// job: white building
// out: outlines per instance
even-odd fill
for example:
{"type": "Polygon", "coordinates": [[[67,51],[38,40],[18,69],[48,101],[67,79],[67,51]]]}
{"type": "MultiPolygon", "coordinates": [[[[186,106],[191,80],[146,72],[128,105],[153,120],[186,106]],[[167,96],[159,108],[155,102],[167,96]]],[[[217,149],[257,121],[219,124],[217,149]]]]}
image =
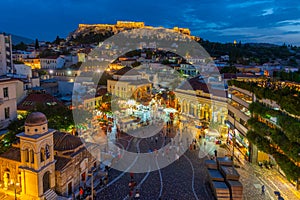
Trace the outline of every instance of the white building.
{"type": "Polygon", "coordinates": [[[24,77],[31,78],[32,76],[32,71],[31,67],[23,64],[15,64],[14,67],[16,71],[16,74],[19,75],[26,76],[24,77]]]}
{"type": "Polygon", "coordinates": [[[40,61],[41,69],[59,69],[63,67],[65,63],[65,59],[63,57],[57,56],[52,56],[50,57],[44,58],[40,58],[40,61]]]}
{"type": "Polygon", "coordinates": [[[74,64],[78,63],[78,56],[76,55],[72,55],[73,54],[69,55],[63,55],[60,57],[64,58],[65,62],[65,67],[68,67],[74,64]]]}
{"type": "Polygon", "coordinates": [[[12,46],[11,37],[10,35],[0,34],[0,75],[4,75],[7,73],[13,73],[13,68],[12,51],[12,46]]]}
{"type": "Polygon", "coordinates": [[[180,70],[185,74],[189,76],[192,76],[193,77],[199,74],[199,72],[196,68],[195,66],[188,64],[183,63],[181,64],[180,65],[180,70]]]}
{"type": "Polygon", "coordinates": [[[17,96],[17,89],[16,87],[19,81],[14,79],[8,78],[3,78],[1,79],[0,80],[0,129],[4,129],[5,128],[9,125],[10,121],[14,120],[17,116],[17,104],[16,100],[17,96]]]}
{"type": "Polygon", "coordinates": [[[194,64],[205,63],[205,58],[197,58],[191,57],[193,58],[187,58],[186,61],[190,64],[194,64]]]}
{"type": "Polygon", "coordinates": [[[295,73],[293,72],[297,72],[300,70],[298,68],[294,67],[285,67],[285,72],[289,73],[290,72],[295,73]]]}
{"type": "Polygon", "coordinates": [[[23,61],[25,59],[32,58],[36,58],[37,54],[38,55],[36,51],[26,51],[16,50],[18,51],[14,51],[12,56],[13,60],[19,61],[23,61]]]}

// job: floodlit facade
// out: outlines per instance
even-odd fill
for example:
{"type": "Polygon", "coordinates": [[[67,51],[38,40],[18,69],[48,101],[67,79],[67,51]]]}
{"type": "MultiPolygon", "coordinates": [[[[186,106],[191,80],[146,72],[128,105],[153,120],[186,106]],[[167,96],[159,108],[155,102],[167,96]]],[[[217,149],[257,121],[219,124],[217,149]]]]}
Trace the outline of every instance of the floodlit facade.
{"type": "Polygon", "coordinates": [[[193,78],[188,81],[184,84],[180,86],[175,90],[176,98],[176,103],[175,108],[180,111],[181,114],[188,116],[200,121],[210,123],[215,123],[220,125],[219,131],[222,133],[226,133],[225,122],[227,118],[227,105],[226,92],[224,89],[222,90],[211,88],[209,84],[204,83],[200,76],[193,78]]]}
{"type": "Polygon", "coordinates": [[[116,72],[113,77],[113,79],[107,80],[107,88],[108,92],[115,96],[126,99],[131,99],[131,98],[136,100],[149,99],[151,96],[152,87],[152,83],[142,77],[142,76],[138,71],[133,69],[129,67],[124,67],[116,72]]]}
{"type": "Polygon", "coordinates": [[[25,132],[18,134],[19,142],[15,144],[8,150],[4,153],[0,155],[0,181],[3,187],[2,189],[8,192],[15,189],[17,194],[20,195],[20,199],[32,199],[36,200],[45,199],[55,199],[59,196],[71,198],[77,195],[79,191],[79,186],[83,186],[87,180],[89,171],[94,167],[98,166],[96,159],[92,156],[79,138],[67,133],[62,133],[48,128],[48,122],[46,116],[39,112],[34,112],[29,115],[25,122],[25,132]]]}

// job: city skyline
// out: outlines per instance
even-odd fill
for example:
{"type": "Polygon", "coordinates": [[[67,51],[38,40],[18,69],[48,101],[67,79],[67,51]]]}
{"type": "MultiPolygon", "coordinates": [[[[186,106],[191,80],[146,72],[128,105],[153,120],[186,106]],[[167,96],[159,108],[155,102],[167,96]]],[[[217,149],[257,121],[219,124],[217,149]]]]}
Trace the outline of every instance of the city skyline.
{"type": "Polygon", "coordinates": [[[140,21],[144,21],[146,25],[157,26],[162,26],[168,28],[175,26],[190,28],[192,34],[207,40],[219,42],[232,42],[234,39],[243,43],[250,42],[262,42],[280,44],[286,43],[287,44],[300,45],[300,20],[298,15],[300,8],[300,3],[291,1],[280,2],[272,0],[256,1],[221,1],[212,3],[208,1],[197,2],[195,1],[179,2],[175,0],[154,4],[150,2],[140,2],[134,1],[129,4],[121,1],[92,1],[84,2],[76,0],[70,0],[62,2],[55,1],[47,2],[39,2],[35,0],[23,2],[13,0],[2,3],[7,8],[2,13],[0,21],[1,26],[0,31],[34,39],[53,41],[58,34],[61,37],[66,37],[71,32],[75,30],[80,23],[92,24],[95,23],[103,23],[114,24],[117,20],[140,21]],[[23,21],[19,16],[24,16],[23,21]]]}

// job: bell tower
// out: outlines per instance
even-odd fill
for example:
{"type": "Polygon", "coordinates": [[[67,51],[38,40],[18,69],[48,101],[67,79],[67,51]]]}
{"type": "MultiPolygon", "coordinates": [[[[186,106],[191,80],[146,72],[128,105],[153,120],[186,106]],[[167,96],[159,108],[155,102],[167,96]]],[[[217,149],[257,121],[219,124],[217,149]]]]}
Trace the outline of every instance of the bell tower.
{"type": "Polygon", "coordinates": [[[20,139],[21,163],[22,189],[22,193],[31,197],[35,199],[44,199],[44,193],[51,189],[55,188],[55,165],[53,145],[53,134],[54,130],[48,129],[48,122],[46,117],[43,113],[37,112],[32,112],[27,118],[25,122],[25,132],[21,133],[17,135],[20,139]]]}

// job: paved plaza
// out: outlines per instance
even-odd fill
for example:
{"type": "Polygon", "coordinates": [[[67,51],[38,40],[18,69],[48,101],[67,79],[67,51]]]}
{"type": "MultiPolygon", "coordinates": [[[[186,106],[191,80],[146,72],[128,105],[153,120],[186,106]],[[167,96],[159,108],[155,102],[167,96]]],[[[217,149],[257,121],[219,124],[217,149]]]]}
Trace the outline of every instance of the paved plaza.
{"type": "MultiPolygon", "coordinates": [[[[140,199],[202,199],[208,200],[213,199],[211,191],[208,185],[208,180],[206,175],[206,171],[203,160],[208,158],[206,157],[199,159],[199,150],[194,150],[190,151],[187,151],[176,161],[164,168],[156,171],[145,173],[138,173],[134,174],[134,180],[137,184],[136,188],[140,191],[140,199]]],[[[114,169],[109,170],[109,177],[110,181],[105,187],[96,187],[97,195],[97,199],[129,199],[129,194],[130,190],[128,185],[131,179],[130,176],[130,169],[126,172],[121,172],[114,169]]],[[[136,151],[137,149],[141,152],[147,152],[149,148],[157,149],[165,144],[165,137],[158,137],[157,144],[155,139],[148,139],[130,140],[128,136],[128,140],[121,139],[117,140],[129,151],[136,151]]],[[[166,156],[171,156],[171,152],[169,155],[163,155],[166,156]]],[[[166,139],[170,141],[170,138],[166,139]]]]}
{"type": "MultiPolygon", "coordinates": [[[[221,148],[212,142],[205,142],[205,146],[203,140],[198,140],[196,150],[192,149],[188,149],[180,158],[166,167],[158,170],[145,173],[134,173],[133,180],[136,184],[131,195],[130,190],[129,184],[131,180],[130,172],[130,168],[126,171],[119,171],[112,168],[109,171],[109,180],[107,185],[103,186],[98,185],[95,189],[97,194],[95,199],[109,199],[113,200],[122,199],[135,199],[130,197],[130,195],[134,196],[136,191],[139,191],[140,196],[139,199],[147,199],[151,200],[155,199],[170,200],[187,200],[192,199],[207,200],[214,199],[213,194],[209,186],[204,160],[209,159],[213,155],[216,148],[219,156],[224,156],[230,154],[230,150],[221,148]]],[[[285,200],[297,200],[300,196],[299,192],[294,189],[287,180],[286,180],[274,169],[261,169],[257,166],[244,162],[239,162],[236,157],[235,163],[241,167],[237,169],[241,176],[240,180],[244,187],[244,200],[250,200],[254,199],[263,200],[277,200],[274,191],[280,191],[285,200]],[[265,196],[261,194],[261,187],[264,183],[266,190],[265,196]]],[[[127,135],[119,138],[115,141],[120,147],[133,152],[147,152],[151,149],[159,149],[163,146],[172,141],[172,135],[166,137],[157,134],[158,142],[155,141],[156,136],[149,138],[143,138],[137,139],[127,135]]],[[[174,151],[177,147],[173,147],[174,151]]]]}

